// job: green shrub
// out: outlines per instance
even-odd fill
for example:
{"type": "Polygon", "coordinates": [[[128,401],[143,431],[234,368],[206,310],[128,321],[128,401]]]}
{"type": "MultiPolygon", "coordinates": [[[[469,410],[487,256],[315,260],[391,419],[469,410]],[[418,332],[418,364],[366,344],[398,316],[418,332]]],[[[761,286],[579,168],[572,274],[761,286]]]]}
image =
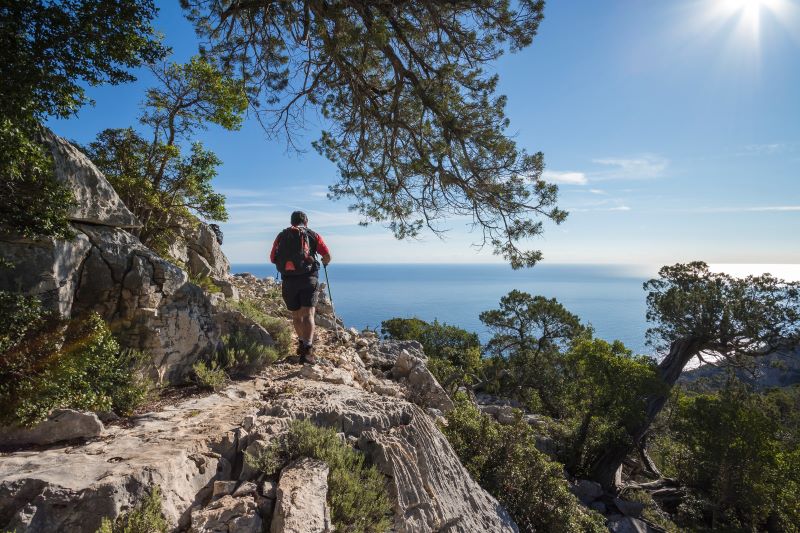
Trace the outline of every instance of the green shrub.
{"type": "Polygon", "coordinates": [[[162,513],[161,494],[158,486],[154,486],[152,489],[134,509],[119,516],[113,521],[107,518],[103,518],[101,526],[96,533],[166,533],[169,529],[168,524],[162,513]]]}
{"type": "Polygon", "coordinates": [[[213,281],[209,276],[194,276],[190,274],[190,282],[197,286],[201,288],[206,292],[211,293],[218,293],[222,292],[220,288],[213,281]]]}
{"type": "Polygon", "coordinates": [[[290,423],[289,430],[273,448],[260,456],[249,459],[250,464],[267,474],[272,474],[277,470],[276,466],[285,464],[299,458],[308,457],[324,461],[330,468],[328,480],[329,486],[327,495],[333,521],[337,531],[352,533],[376,533],[389,530],[391,509],[383,475],[372,466],[366,466],[364,455],[342,442],[334,429],[317,427],[307,420],[295,420],[290,423]]]}
{"type": "Polygon", "coordinates": [[[125,416],[146,400],[153,382],[144,374],[146,357],[140,353],[122,349],[100,316],[94,313],[82,319],[63,320],[43,311],[38,303],[32,298],[0,292],[0,316],[3,320],[0,335],[0,423],[29,426],[44,419],[52,409],[71,408],[96,411],[114,411],[125,416]]]}
{"type": "Polygon", "coordinates": [[[244,333],[238,331],[222,338],[222,344],[216,355],[216,360],[221,368],[233,375],[248,375],[276,361],[279,357],[275,348],[261,344],[244,333]]]}
{"type": "Polygon", "coordinates": [[[224,370],[218,366],[215,360],[209,363],[202,361],[198,361],[192,366],[197,384],[202,388],[217,391],[221,389],[225,384],[227,380],[227,376],[224,370]]]}
{"type": "Polygon", "coordinates": [[[719,393],[677,396],[673,406],[666,435],[661,435],[656,443],[665,475],[674,476],[691,491],[692,497],[681,505],[676,521],[684,527],[722,529],[729,531],[751,531],[771,529],[783,531],[797,531],[800,517],[800,469],[797,465],[800,454],[795,438],[782,422],[778,407],[771,402],[773,396],[753,393],[732,379],[719,393]]]}
{"type": "Polygon", "coordinates": [[[596,513],[584,509],[570,492],[562,471],[562,465],[547,458],[535,445],[535,436],[529,425],[520,419],[516,423],[504,426],[483,414],[462,394],[458,394],[455,399],[456,407],[447,415],[447,426],[442,429],[456,453],[473,478],[505,507],[522,531],[573,532],[577,531],[598,532],[606,531],[602,517],[596,513]]]}
{"type": "Polygon", "coordinates": [[[275,347],[280,357],[290,356],[293,344],[292,335],[292,327],[288,320],[280,317],[271,316],[259,307],[257,303],[251,300],[242,299],[236,302],[228,302],[229,307],[239,311],[246,316],[263,327],[271,336],[275,343],[275,347]]]}

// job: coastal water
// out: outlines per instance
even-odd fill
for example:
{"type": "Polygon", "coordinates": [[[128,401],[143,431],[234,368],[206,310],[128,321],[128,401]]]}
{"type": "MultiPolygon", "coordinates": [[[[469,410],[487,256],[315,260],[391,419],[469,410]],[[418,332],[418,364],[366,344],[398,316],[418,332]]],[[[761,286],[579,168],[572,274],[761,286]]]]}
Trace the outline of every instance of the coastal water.
{"type": "MultiPolygon", "coordinates": [[[[542,264],[531,269],[515,271],[504,265],[452,265],[432,264],[374,265],[332,264],[328,270],[337,313],[350,328],[380,328],[381,321],[395,317],[416,317],[429,321],[437,319],[478,333],[483,341],[488,340],[488,333],[478,317],[481,311],[498,308],[500,297],[515,289],[558,299],[567,309],[595,328],[596,336],[609,340],[619,339],[637,353],[651,353],[645,345],[646,322],[645,317],[646,303],[642,283],[655,274],[655,268],[608,265],[566,265],[542,264]]],[[[272,264],[233,264],[233,273],[249,272],[259,277],[276,276],[276,270],[272,264]]]]}

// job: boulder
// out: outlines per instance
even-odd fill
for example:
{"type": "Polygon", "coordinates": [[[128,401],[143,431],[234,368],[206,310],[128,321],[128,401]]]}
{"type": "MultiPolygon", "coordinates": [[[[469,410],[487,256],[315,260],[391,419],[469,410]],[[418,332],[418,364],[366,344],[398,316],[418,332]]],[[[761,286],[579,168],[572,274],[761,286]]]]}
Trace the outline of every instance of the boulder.
{"type": "Polygon", "coordinates": [[[135,506],[155,484],[161,488],[163,513],[171,528],[186,529],[190,524],[192,508],[211,498],[214,481],[230,474],[230,466],[237,458],[238,440],[235,421],[241,420],[261,394],[263,383],[252,380],[231,385],[220,394],[186,400],[164,411],[136,416],[130,420],[130,427],[107,427],[102,438],[67,447],[54,447],[38,452],[22,451],[0,455],[0,531],[26,531],[42,533],[96,533],[103,517],[113,518],[135,506]]]}
{"type": "Polygon", "coordinates": [[[653,528],[649,527],[647,523],[639,519],[626,516],[616,515],[608,517],[608,526],[609,530],[615,533],[656,533],[653,528]]]}
{"type": "Polygon", "coordinates": [[[195,360],[217,346],[219,333],[212,317],[213,311],[210,301],[200,288],[188,283],[188,275],[175,265],[161,258],[147,248],[133,235],[121,229],[107,226],[75,223],[76,238],[70,241],[45,240],[35,241],[8,238],[0,242],[0,254],[14,263],[14,269],[0,271],[0,288],[40,296],[45,306],[67,318],[91,311],[97,312],[110,324],[124,346],[144,350],[152,356],[154,377],[161,381],[178,382],[185,378],[195,360]]]}
{"type": "Polygon", "coordinates": [[[435,378],[428,369],[423,359],[410,353],[407,349],[402,349],[398,355],[391,372],[395,378],[405,378],[409,391],[410,398],[421,406],[433,408],[445,413],[453,409],[453,403],[435,378]]]}
{"type": "Polygon", "coordinates": [[[578,479],[570,488],[571,492],[579,499],[587,505],[603,495],[603,491],[602,486],[598,483],[590,480],[582,479],[578,479]]]}
{"type": "Polygon", "coordinates": [[[47,129],[43,134],[45,143],[49,146],[54,159],[54,171],[56,179],[68,185],[72,191],[77,202],[68,215],[69,220],[122,228],[134,228],[142,226],[134,215],[124,204],[106,178],[88,158],[72,144],[47,129]]]}
{"type": "Polygon", "coordinates": [[[635,518],[639,518],[644,510],[644,504],[637,502],[630,501],[615,497],[613,501],[616,506],[623,515],[635,518]]]}
{"type": "Polygon", "coordinates": [[[0,427],[0,447],[16,447],[28,445],[44,445],[81,438],[90,438],[99,436],[105,427],[96,414],[88,412],[83,412],[70,409],[59,409],[53,411],[47,419],[30,428],[0,427]]]}
{"type": "Polygon", "coordinates": [[[431,533],[435,531],[470,533],[477,531],[508,533],[517,531],[516,525],[499,503],[472,479],[430,416],[415,404],[390,396],[385,396],[342,385],[296,378],[290,384],[301,391],[275,399],[265,408],[254,430],[257,434],[268,420],[292,418],[308,419],[318,425],[335,428],[348,436],[358,437],[358,446],[387,478],[395,513],[394,531],[401,533],[431,533]]]}
{"type": "Polygon", "coordinates": [[[243,497],[237,497],[226,495],[214,501],[205,508],[194,508],[191,514],[191,533],[247,533],[260,532],[262,527],[262,520],[257,511],[257,505],[253,496],[243,497]]]}
{"type": "Polygon", "coordinates": [[[79,285],[83,264],[93,246],[86,235],[79,233],[70,241],[50,239],[32,240],[7,236],[0,236],[0,257],[12,264],[11,268],[0,269],[0,290],[20,292],[39,297],[45,308],[52,310],[63,316],[70,316],[75,295],[79,285]]]}
{"type": "Polygon", "coordinates": [[[328,505],[326,499],[328,488],[327,480],[329,469],[324,462],[308,458],[301,458],[282,470],[276,493],[276,502],[270,530],[271,533],[326,533],[332,530],[328,505]]]}
{"type": "Polygon", "coordinates": [[[181,229],[179,238],[169,247],[168,254],[175,259],[185,265],[189,273],[196,277],[208,277],[220,280],[226,280],[230,275],[230,263],[222,251],[221,246],[221,239],[210,225],[198,220],[195,225],[181,229]]]}

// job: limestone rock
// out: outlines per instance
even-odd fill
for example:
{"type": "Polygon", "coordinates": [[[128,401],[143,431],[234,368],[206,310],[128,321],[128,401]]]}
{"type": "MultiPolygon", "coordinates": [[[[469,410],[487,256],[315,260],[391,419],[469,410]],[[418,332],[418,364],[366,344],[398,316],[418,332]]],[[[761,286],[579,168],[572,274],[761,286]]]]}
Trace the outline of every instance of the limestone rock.
{"type": "Polygon", "coordinates": [[[421,408],[409,402],[368,392],[348,386],[312,381],[292,381],[294,387],[302,387],[301,392],[276,399],[261,415],[253,431],[260,432],[259,426],[275,418],[293,418],[308,419],[318,425],[335,428],[349,436],[358,436],[359,449],[367,453],[373,463],[388,477],[395,513],[395,530],[399,532],[429,533],[434,531],[467,532],[481,531],[504,532],[518,531],[516,526],[503,508],[471,478],[434,422],[421,408]]]}
{"type": "Polygon", "coordinates": [[[620,499],[622,498],[614,498],[614,503],[619,510],[623,515],[635,518],[639,518],[644,510],[644,506],[641,502],[636,502],[620,499]]]}
{"type": "Polygon", "coordinates": [[[654,529],[649,527],[646,522],[638,519],[626,516],[616,515],[608,518],[608,526],[609,530],[615,533],[656,533],[654,529]]]}
{"type": "Polygon", "coordinates": [[[209,277],[221,280],[227,279],[230,275],[230,263],[222,251],[221,242],[211,225],[198,221],[194,226],[181,229],[179,238],[169,246],[168,252],[170,256],[183,263],[192,275],[198,277],[209,277]]]}
{"type": "Polygon", "coordinates": [[[45,143],[49,146],[54,159],[54,171],[56,179],[67,184],[74,194],[77,203],[67,216],[70,220],[123,228],[134,228],[142,225],[124,204],[106,178],[88,158],[73,145],[46,129],[43,135],[45,143]]]}
{"type": "Polygon", "coordinates": [[[0,236],[0,256],[13,265],[9,269],[0,269],[0,290],[22,292],[40,298],[45,308],[58,312],[61,316],[69,316],[74,302],[75,293],[79,284],[83,264],[92,246],[88,238],[79,232],[74,239],[69,241],[51,239],[33,240],[0,236]]]}
{"type": "Polygon", "coordinates": [[[411,354],[407,349],[402,349],[396,359],[391,373],[397,378],[406,378],[412,399],[421,406],[434,408],[444,413],[450,412],[454,405],[438,382],[428,369],[423,359],[411,354]]]}
{"type": "Polygon", "coordinates": [[[73,241],[32,241],[11,239],[0,242],[0,254],[15,263],[14,269],[1,271],[0,288],[41,296],[45,306],[68,318],[89,311],[97,312],[111,324],[124,346],[148,351],[152,356],[154,377],[173,382],[182,380],[196,359],[216,346],[219,334],[213,320],[211,303],[201,289],[190,284],[186,273],[146,248],[135,236],[121,229],[98,225],[73,224],[78,234],[73,241]]]}
{"type": "Polygon", "coordinates": [[[603,492],[602,486],[598,483],[590,480],[578,479],[570,488],[571,492],[584,503],[588,504],[602,496],[603,492]]]}
{"type": "Polygon", "coordinates": [[[227,495],[215,501],[205,508],[195,508],[191,514],[191,533],[245,533],[260,532],[262,527],[261,518],[257,511],[257,505],[255,500],[252,496],[246,497],[236,497],[227,495]]]}
{"type": "Polygon", "coordinates": [[[327,480],[329,469],[324,462],[308,458],[301,458],[282,470],[276,493],[276,504],[270,529],[271,533],[326,533],[331,531],[330,513],[326,499],[328,488],[327,480]]]}
{"type": "Polygon", "coordinates": [[[70,409],[59,409],[52,412],[46,420],[30,428],[22,428],[0,427],[0,446],[7,447],[15,447],[27,445],[45,445],[80,438],[90,438],[99,436],[105,427],[96,414],[87,412],[82,412],[70,409]]]}
{"type": "Polygon", "coordinates": [[[213,481],[225,475],[236,456],[237,443],[234,420],[240,420],[258,397],[263,382],[249,381],[230,386],[230,395],[220,394],[188,400],[167,410],[133,417],[131,428],[109,427],[103,437],[80,446],[51,448],[38,452],[17,452],[0,456],[0,530],[58,533],[62,532],[95,533],[103,517],[113,518],[134,506],[154,484],[161,488],[163,513],[172,527],[189,527],[191,508],[211,496],[213,481]]]}

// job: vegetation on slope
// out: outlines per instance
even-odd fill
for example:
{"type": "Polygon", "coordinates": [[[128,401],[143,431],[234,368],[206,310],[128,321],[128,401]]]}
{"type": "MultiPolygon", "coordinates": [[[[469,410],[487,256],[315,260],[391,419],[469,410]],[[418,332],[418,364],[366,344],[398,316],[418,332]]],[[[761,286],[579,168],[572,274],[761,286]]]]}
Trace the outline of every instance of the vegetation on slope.
{"type": "Polygon", "coordinates": [[[334,429],[317,427],[308,420],[294,420],[290,424],[287,432],[267,451],[257,457],[247,456],[247,461],[255,468],[268,476],[276,474],[282,467],[298,458],[307,457],[324,461],[329,467],[327,499],[331,509],[332,520],[337,530],[349,533],[378,533],[389,530],[392,512],[384,478],[375,467],[365,463],[365,456],[342,441],[334,429]]]}
{"type": "Polygon", "coordinates": [[[31,425],[45,418],[52,409],[69,408],[115,412],[126,416],[145,401],[153,383],[144,372],[148,357],[138,352],[122,349],[101,317],[95,314],[71,320],[60,319],[43,310],[37,299],[0,291],[0,335],[0,423],[20,425],[31,425]]]}

